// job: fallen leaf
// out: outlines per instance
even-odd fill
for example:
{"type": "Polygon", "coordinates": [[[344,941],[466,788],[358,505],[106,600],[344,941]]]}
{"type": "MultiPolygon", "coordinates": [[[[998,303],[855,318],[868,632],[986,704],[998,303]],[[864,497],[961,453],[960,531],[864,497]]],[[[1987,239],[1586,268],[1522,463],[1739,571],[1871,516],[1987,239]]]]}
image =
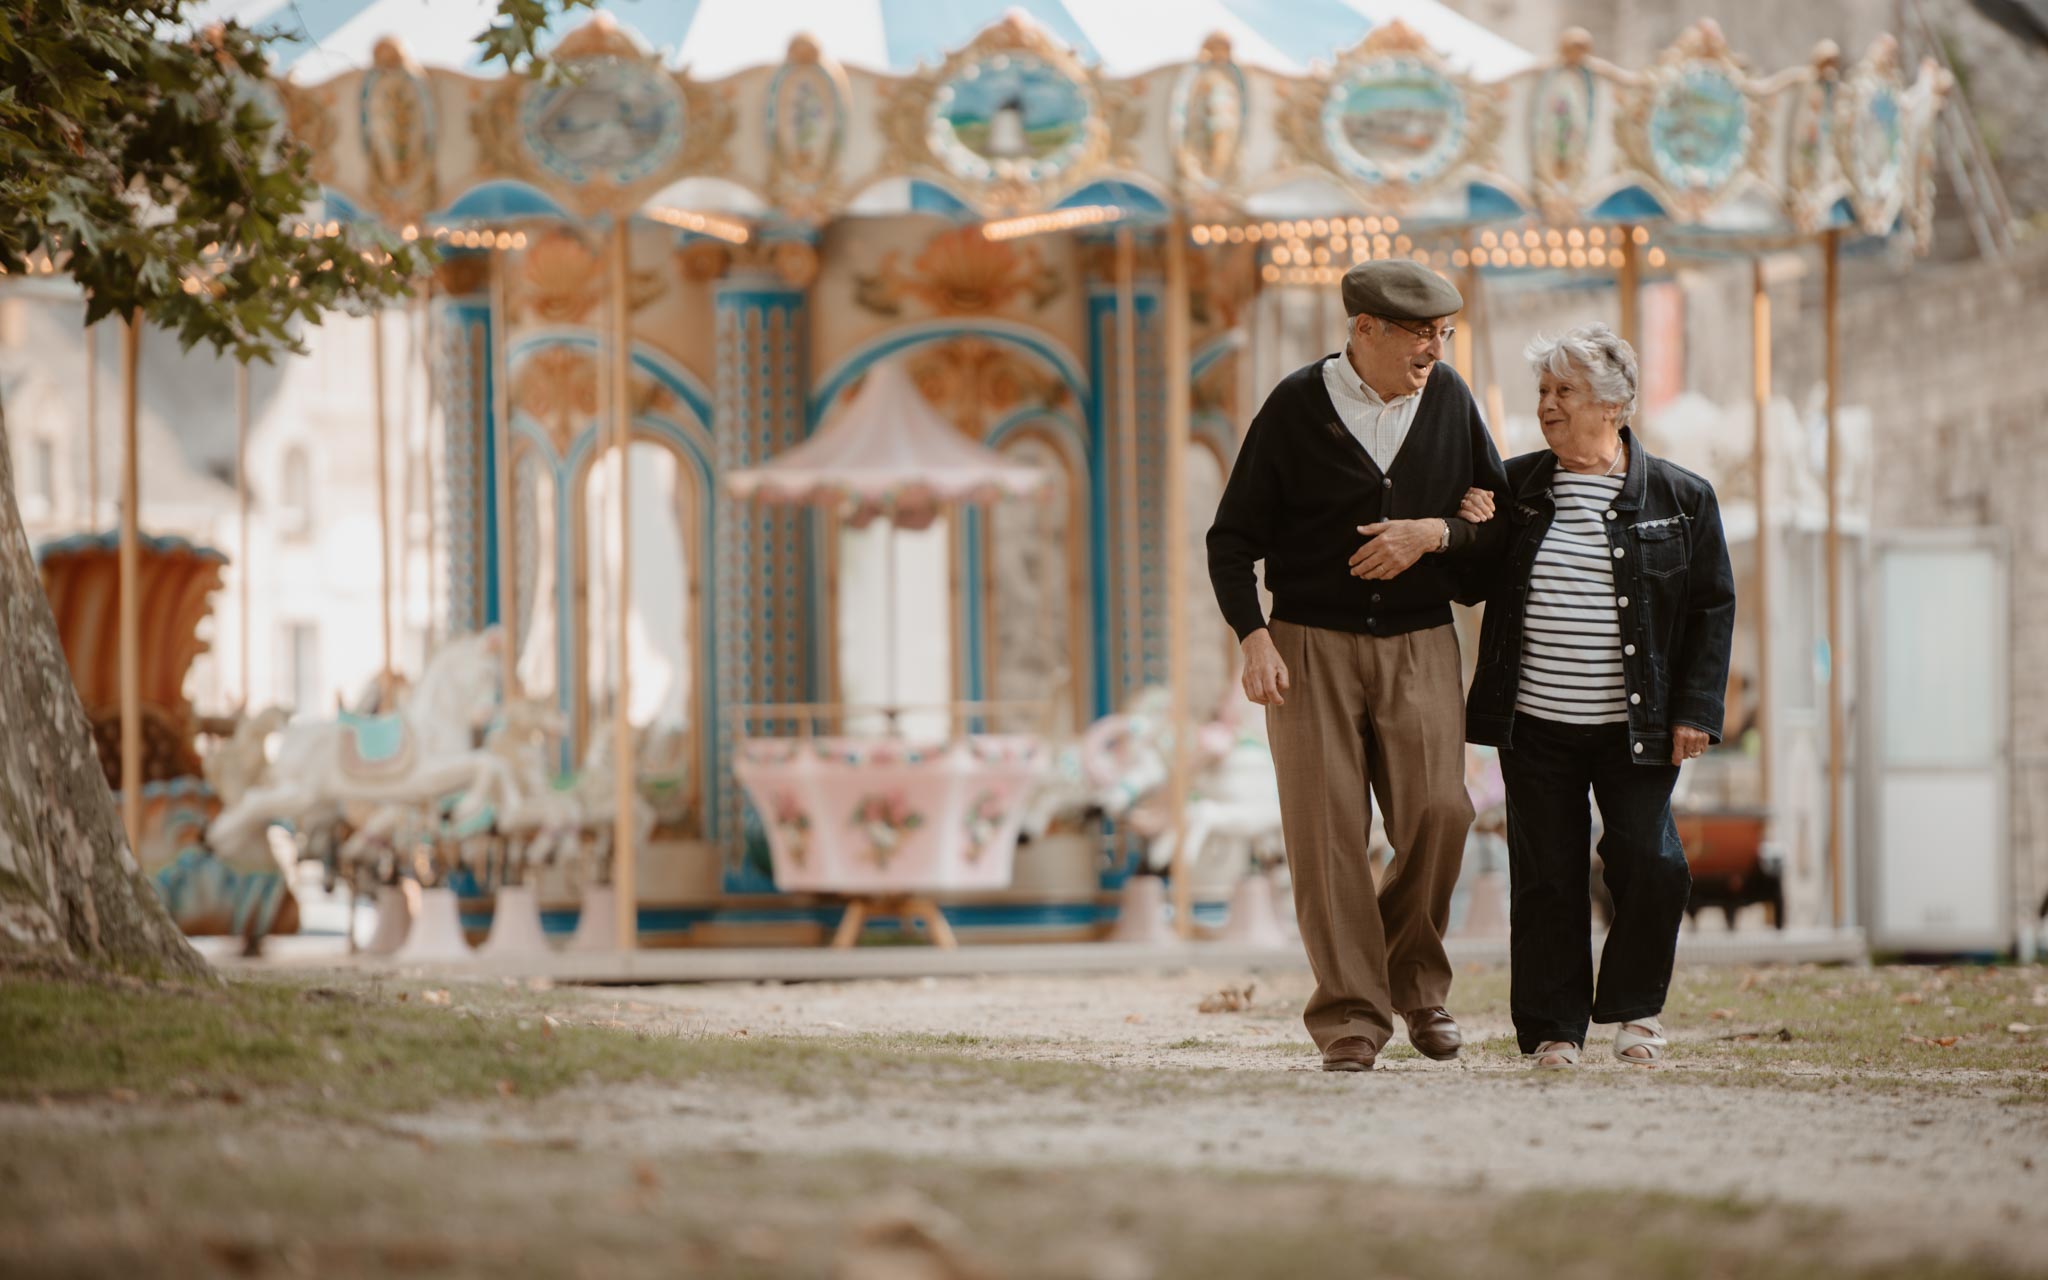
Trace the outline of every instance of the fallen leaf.
{"type": "Polygon", "coordinates": [[[1959,1042],[1959,1037],[1955,1036],[1946,1036],[1935,1039],[1933,1043],[1941,1047],[1947,1048],[1955,1046],[1959,1042]]]}
{"type": "Polygon", "coordinates": [[[422,1001],[427,1004],[438,1006],[447,1006],[451,1003],[449,991],[443,989],[434,989],[422,993],[422,1001]]]}
{"type": "Polygon", "coordinates": [[[1732,1009],[1723,1008],[1711,1011],[1709,1017],[1713,1020],[1732,1020],[1737,1016],[1736,1011],[1732,1009]]]}
{"type": "Polygon", "coordinates": [[[544,977],[529,978],[526,985],[529,990],[537,992],[543,992],[553,990],[556,985],[552,979],[544,977]]]}
{"type": "Polygon", "coordinates": [[[517,1096],[517,1085],[512,1079],[499,1079],[496,1083],[496,1088],[499,1095],[504,1098],[511,1098],[517,1096]]]}
{"type": "Polygon", "coordinates": [[[634,1165],[633,1174],[636,1184],[644,1189],[652,1190],[660,1187],[662,1180],[657,1169],[649,1161],[641,1160],[634,1165]]]}
{"type": "Polygon", "coordinates": [[[1124,1020],[1126,1024],[1140,1024],[1144,1022],[1144,1015],[1136,1013],[1126,1014],[1124,1020]]]}
{"type": "Polygon", "coordinates": [[[744,1028],[734,1029],[731,1034],[733,1038],[748,1038],[750,1034],[748,1030],[744,1028]]]}
{"type": "Polygon", "coordinates": [[[139,1101],[139,1094],[134,1090],[126,1088],[115,1088],[109,1091],[109,1098],[114,1102],[122,1104],[133,1104],[139,1101]]]}
{"type": "Polygon", "coordinates": [[[1918,992],[1905,992],[1895,996],[1895,1003],[1903,1005],[1919,1005],[1924,1003],[1925,996],[1918,992]]]}
{"type": "Polygon", "coordinates": [[[1223,1012],[1240,1012],[1250,1008],[1255,984],[1247,984],[1241,988],[1226,987],[1203,998],[1198,1005],[1198,1011],[1205,1014],[1223,1012]]]}

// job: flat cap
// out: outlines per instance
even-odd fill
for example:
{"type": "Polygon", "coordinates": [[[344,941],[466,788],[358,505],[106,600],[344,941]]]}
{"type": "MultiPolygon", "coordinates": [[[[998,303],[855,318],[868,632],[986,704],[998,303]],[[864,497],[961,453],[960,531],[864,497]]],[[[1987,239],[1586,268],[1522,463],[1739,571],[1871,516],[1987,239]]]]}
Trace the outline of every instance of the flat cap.
{"type": "Polygon", "coordinates": [[[1342,278],[1341,294],[1347,316],[1366,314],[1395,320],[1426,321],[1454,315],[1462,310],[1465,302],[1457,288],[1426,266],[1408,259],[1363,261],[1351,267],[1342,278]]]}

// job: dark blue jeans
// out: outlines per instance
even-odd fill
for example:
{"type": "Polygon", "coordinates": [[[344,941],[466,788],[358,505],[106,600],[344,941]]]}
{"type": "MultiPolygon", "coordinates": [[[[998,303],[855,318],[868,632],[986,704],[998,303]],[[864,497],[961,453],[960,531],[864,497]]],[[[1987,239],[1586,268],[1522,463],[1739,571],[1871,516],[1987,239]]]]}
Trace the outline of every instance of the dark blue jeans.
{"type": "Polygon", "coordinates": [[[1671,816],[1670,797],[1680,770],[1666,760],[1654,765],[1635,763],[1627,725],[1576,726],[1515,714],[1511,748],[1499,752],[1506,792],[1511,892],[1511,1012],[1522,1052],[1530,1053],[1547,1040],[1584,1044],[1589,1023],[1623,1023],[1661,1013],[1669,988],[1678,934],[1690,893],[1690,872],[1671,816]],[[1614,901],[1614,917],[1601,958],[1596,992],[1591,952],[1589,791],[1598,803],[1604,829],[1599,843],[1604,879],[1614,901]]]}

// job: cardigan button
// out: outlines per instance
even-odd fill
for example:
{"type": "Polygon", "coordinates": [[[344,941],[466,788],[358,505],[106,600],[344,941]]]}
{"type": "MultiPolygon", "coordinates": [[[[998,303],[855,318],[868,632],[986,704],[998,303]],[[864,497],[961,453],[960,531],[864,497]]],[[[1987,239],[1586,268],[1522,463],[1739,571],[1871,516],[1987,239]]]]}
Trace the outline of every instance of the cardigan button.
{"type": "Polygon", "coordinates": [[[1393,487],[1393,482],[1391,478],[1385,478],[1383,481],[1383,490],[1391,490],[1393,487]]]}

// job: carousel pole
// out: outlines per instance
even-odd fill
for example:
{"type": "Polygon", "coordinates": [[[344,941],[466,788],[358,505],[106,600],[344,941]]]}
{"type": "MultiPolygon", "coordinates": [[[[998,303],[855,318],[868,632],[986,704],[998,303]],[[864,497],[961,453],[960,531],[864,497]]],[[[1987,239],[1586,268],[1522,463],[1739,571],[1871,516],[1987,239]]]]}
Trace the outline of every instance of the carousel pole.
{"type": "Polygon", "coordinates": [[[1130,695],[1135,675],[1120,661],[1128,646],[1142,646],[1142,602],[1137,578],[1141,575],[1140,561],[1138,459],[1135,287],[1135,243],[1132,229],[1124,225],[1116,231],[1115,260],[1117,325],[1118,463],[1124,490],[1119,503],[1122,551],[1126,645],[1118,646],[1121,686],[1117,696],[1120,703],[1130,695]]]}
{"type": "Polygon", "coordinates": [[[98,341],[96,325],[86,325],[85,331],[85,423],[88,488],[88,509],[86,524],[89,529],[97,529],[100,506],[100,466],[98,436],[98,341]]]}
{"type": "Polygon", "coordinates": [[[1770,567],[1771,529],[1768,487],[1768,407],[1771,394],[1772,317],[1762,258],[1752,262],[1753,376],[1753,457],[1756,524],[1755,561],[1757,637],[1756,700],[1761,804],[1768,816],[1774,793],[1772,770],[1774,718],[1771,712],[1771,632],[1770,567]]]}
{"type": "Polygon", "coordinates": [[[1637,353],[1640,362],[1640,261],[1634,235],[1636,228],[1630,224],[1619,227],[1620,244],[1618,268],[1616,274],[1616,285],[1619,296],[1619,315],[1620,335],[1637,353]]]}
{"type": "Polygon", "coordinates": [[[236,448],[235,469],[238,528],[238,690],[240,703],[245,713],[251,704],[251,621],[250,496],[247,473],[247,447],[250,428],[250,374],[246,361],[238,361],[236,373],[236,448]]]}
{"type": "Polygon", "coordinates": [[[610,244],[608,307],[613,338],[610,354],[612,428],[616,467],[615,507],[619,542],[618,572],[615,585],[616,617],[616,668],[613,716],[614,748],[614,852],[612,868],[618,944],[623,951],[634,950],[637,940],[636,840],[634,821],[636,790],[636,762],[630,715],[630,657],[631,511],[628,456],[631,438],[629,379],[631,340],[627,302],[630,244],[630,217],[622,213],[615,224],[610,244]]]}
{"type": "Polygon", "coordinates": [[[1188,711],[1188,643],[1185,600],[1186,589],[1187,459],[1191,435],[1189,292],[1185,222],[1178,214],[1169,220],[1165,250],[1166,297],[1162,339],[1165,345],[1166,411],[1165,467],[1166,625],[1172,754],[1168,786],[1168,802],[1174,836],[1171,876],[1176,929],[1183,940],[1194,937],[1191,876],[1193,860],[1187,846],[1187,808],[1191,759],[1191,728],[1188,711]]]}
{"type": "Polygon", "coordinates": [[[122,453],[119,550],[118,647],[121,730],[121,785],[123,825],[131,854],[140,858],[143,759],[140,711],[139,630],[139,468],[138,449],[140,312],[132,310],[124,321],[122,331],[122,453]]]}
{"type": "Polygon", "coordinates": [[[1829,816],[1827,853],[1830,881],[1832,920],[1837,929],[1844,925],[1843,847],[1845,726],[1842,692],[1842,661],[1838,403],[1840,378],[1839,321],[1839,230],[1831,229],[1824,233],[1824,314],[1826,406],[1826,514],[1825,555],[1827,602],[1828,690],[1828,794],[1829,816]]]}
{"type": "MultiPolygon", "coordinates": [[[[373,411],[379,520],[381,653],[380,686],[380,710],[390,710],[394,699],[391,537],[388,440],[388,413],[385,377],[384,315],[380,309],[371,312],[371,343],[373,411]]],[[[501,476],[505,465],[501,457],[501,476]]]]}
{"type": "Polygon", "coordinates": [[[497,559],[502,697],[509,702],[518,692],[518,632],[516,606],[516,536],[512,512],[513,490],[512,481],[509,376],[509,315],[506,261],[502,250],[492,249],[490,277],[490,311],[494,476],[497,516],[497,559]]]}

